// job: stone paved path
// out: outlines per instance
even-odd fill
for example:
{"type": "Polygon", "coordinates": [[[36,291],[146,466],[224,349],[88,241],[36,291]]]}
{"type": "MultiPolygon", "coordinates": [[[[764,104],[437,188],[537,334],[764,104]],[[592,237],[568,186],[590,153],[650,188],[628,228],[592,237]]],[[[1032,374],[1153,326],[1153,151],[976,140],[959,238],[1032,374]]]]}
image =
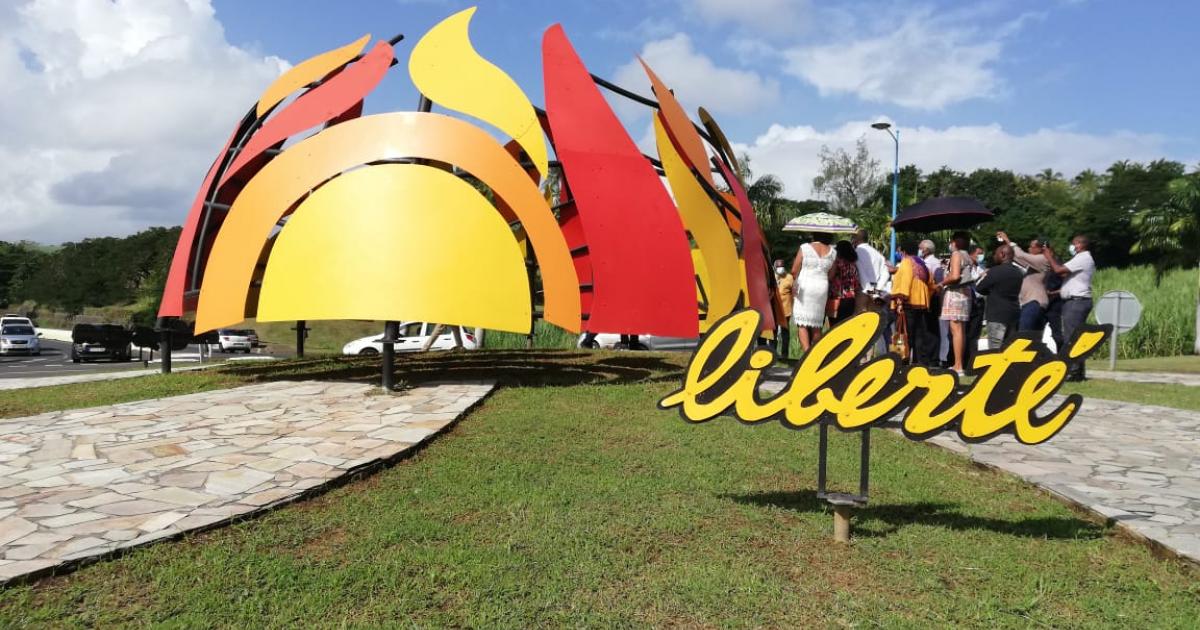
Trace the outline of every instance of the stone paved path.
{"type": "MultiPolygon", "coordinates": [[[[983,444],[967,445],[949,432],[928,441],[967,456],[976,461],[1009,472],[1115,522],[1118,526],[1160,545],[1190,561],[1200,564],[1200,413],[1161,407],[1088,398],[1079,414],[1063,431],[1046,443],[1034,446],[1023,445],[1004,435],[983,444]]],[[[785,383],[773,379],[762,386],[763,395],[779,391],[785,383]]],[[[1045,405],[1050,409],[1062,402],[1057,397],[1045,405]]]]}
{"type": "Polygon", "coordinates": [[[0,420],[0,584],[20,576],[219,523],[280,504],[352,471],[396,456],[436,434],[488,394],[495,385],[484,382],[423,385],[399,395],[382,395],[371,385],[306,381],[270,383],[177,397],[0,420]]]}
{"type": "Polygon", "coordinates": [[[945,433],[929,441],[969,456],[973,459],[1014,474],[1116,522],[1121,527],[1161,545],[1195,563],[1200,563],[1200,413],[1161,407],[1085,398],[1083,410],[1060,434],[1042,445],[1024,446],[1007,436],[982,444],[968,446],[956,438],[945,433]]]}
{"type": "Polygon", "coordinates": [[[1086,375],[1090,378],[1113,380],[1141,383],[1154,383],[1173,384],[1200,387],[1200,374],[1153,372],[1142,372],[1112,371],[1093,369],[1089,369],[1086,375]]]}

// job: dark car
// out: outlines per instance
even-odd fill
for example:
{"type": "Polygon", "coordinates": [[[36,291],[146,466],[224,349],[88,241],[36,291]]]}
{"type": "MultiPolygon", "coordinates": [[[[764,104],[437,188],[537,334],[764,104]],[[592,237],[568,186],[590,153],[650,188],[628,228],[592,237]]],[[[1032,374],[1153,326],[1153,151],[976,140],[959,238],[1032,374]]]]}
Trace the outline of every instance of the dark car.
{"type": "Polygon", "coordinates": [[[131,361],[133,332],[123,327],[113,324],[76,324],[72,330],[71,360],[76,363],[100,359],[107,359],[113,361],[131,361]]]}

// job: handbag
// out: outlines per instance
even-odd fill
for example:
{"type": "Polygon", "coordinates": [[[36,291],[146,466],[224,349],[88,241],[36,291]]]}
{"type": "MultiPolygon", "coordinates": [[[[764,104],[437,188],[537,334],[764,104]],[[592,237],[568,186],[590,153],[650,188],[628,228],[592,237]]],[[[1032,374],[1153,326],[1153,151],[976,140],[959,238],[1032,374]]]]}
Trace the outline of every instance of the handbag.
{"type": "Polygon", "coordinates": [[[891,338],[891,343],[888,348],[890,352],[898,356],[903,360],[907,360],[909,351],[907,324],[906,315],[904,309],[898,309],[894,329],[891,338]]]}

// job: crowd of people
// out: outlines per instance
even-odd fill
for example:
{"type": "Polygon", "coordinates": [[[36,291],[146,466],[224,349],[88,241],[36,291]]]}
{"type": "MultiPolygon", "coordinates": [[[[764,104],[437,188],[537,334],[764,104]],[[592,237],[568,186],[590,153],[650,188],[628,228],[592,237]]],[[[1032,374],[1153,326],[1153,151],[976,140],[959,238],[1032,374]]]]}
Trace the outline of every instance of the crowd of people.
{"type": "MultiPolygon", "coordinates": [[[[1011,241],[1006,232],[998,232],[989,258],[983,244],[973,244],[967,232],[955,232],[949,241],[947,254],[939,257],[933,240],[903,240],[892,262],[869,243],[865,230],[858,230],[846,240],[835,241],[833,235],[820,233],[801,245],[789,270],[780,259],[774,265],[786,323],[777,332],[777,351],[787,359],[792,325],[803,353],[818,341],[827,324],[832,327],[852,315],[872,309],[886,315],[887,327],[872,349],[873,355],[891,350],[912,364],[950,368],[961,375],[971,366],[986,324],[987,348],[998,349],[1019,333],[1032,331],[1039,340],[1048,326],[1055,348],[1060,350],[1086,321],[1092,307],[1091,281],[1095,268],[1087,237],[1079,234],[1071,240],[1068,260],[1062,262],[1046,238],[1034,238],[1024,247],[1011,241]]],[[[1083,380],[1085,375],[1082,361],[1070,362],[1068,380],[1083,380]]]]}

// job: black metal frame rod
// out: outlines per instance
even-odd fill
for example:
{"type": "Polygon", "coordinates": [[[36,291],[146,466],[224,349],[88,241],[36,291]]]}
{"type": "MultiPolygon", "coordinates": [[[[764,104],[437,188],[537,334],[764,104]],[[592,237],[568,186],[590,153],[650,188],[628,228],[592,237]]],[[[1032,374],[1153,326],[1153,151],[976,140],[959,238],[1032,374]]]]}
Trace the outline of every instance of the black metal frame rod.
{"type": "MultiPolygon", "coordinates": [[[[588,73],[596,84],[626,98],[647,106],[658,109],[662,109],[658,101],[638,94],[617,85],[594,74],[588,73]]],[[[717,144],[705,128],[689,119],[698,134],[708,142],[712,146],[716,147],[717,144]]]]}

